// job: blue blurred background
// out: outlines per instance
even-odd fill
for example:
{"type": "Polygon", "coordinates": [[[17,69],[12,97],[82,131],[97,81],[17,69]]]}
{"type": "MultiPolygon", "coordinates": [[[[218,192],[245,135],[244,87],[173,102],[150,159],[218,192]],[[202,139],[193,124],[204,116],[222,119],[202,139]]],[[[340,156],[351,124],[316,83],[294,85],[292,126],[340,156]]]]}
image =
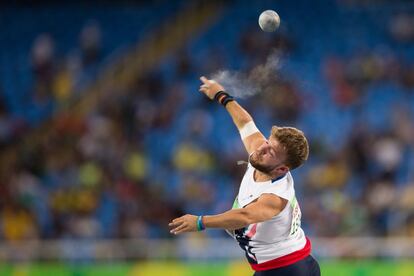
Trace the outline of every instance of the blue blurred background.
{"type": "MultiPolygon", "coordinates": [[[[172,218],[186,213],[211,214],[225,211],[231,207],[245,169],[235,162],[247,158],[236,129],[223,107],[211,102],[198,92],[201,74],[209,77],[221,70],[248,72],[266,62],[269,55],[276,52],[279,68],[260,94],[239,101],[251,113],[260,129],[268,136],[272,125],[290,125],[302,129],[309,139],[311,147],[309,162],[293,173],[303,214],[302,224],[305,231],[314,241],[314,254],[322,260],[363,258],[391,260],[413,258],[414,241],[414,1],[299,0],[295,1],[149,1],[34,3],[0,4],[0,258],[8,274],[18,268],[13,263],[62,260],[79,262],[145,260],[234,261],[244,258],[236,245],[223,231],[211,230],[178,238],[170,236],[167,224],[172,218]],[[281,27],[274,33],[262,33],[257,23],[258,15],[267,8],[277,11],[281,18],[281,27]],[[225,247],[218,253],[212,245],[225,247]]],[[[411,266],[404,275],[414,275],[411,266]]]]}

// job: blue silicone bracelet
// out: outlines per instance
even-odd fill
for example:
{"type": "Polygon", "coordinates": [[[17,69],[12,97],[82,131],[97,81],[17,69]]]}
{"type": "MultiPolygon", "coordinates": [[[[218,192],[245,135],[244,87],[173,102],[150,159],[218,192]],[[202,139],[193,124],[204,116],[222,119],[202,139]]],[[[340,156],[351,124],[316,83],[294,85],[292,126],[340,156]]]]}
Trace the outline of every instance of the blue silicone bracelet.
{"type": "Polygon", "coordinates": [[[200,231],[205,230],[205,227],[202,221],[203,216],[198,216],[197,221],[197,230],[200,231]]]}

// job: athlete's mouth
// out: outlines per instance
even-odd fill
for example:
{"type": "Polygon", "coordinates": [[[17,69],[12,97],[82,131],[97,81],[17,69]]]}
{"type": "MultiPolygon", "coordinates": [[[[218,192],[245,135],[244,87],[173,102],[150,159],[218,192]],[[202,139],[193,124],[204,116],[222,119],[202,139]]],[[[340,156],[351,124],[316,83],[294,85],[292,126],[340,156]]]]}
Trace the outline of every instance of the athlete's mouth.
{"type": "Polygon", "coordinates": [[[261,151],[255,151],[252,155],[252,157],[254,157],[253,159],[257,161],[261,160],[263,157],[263,152],[261,151]]]}

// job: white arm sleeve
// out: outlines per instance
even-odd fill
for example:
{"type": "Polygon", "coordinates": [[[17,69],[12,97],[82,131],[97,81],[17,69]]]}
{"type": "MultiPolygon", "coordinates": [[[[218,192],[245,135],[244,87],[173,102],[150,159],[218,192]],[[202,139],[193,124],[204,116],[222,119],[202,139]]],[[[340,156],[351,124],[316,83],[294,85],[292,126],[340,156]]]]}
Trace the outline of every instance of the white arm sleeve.
{"type": "Polygon", "coordinates": [[[255,121],[250,121],[242,127],[239,131],[242,140],[243,140],[249,136],[259,131],[254,122],[255,121]]]}

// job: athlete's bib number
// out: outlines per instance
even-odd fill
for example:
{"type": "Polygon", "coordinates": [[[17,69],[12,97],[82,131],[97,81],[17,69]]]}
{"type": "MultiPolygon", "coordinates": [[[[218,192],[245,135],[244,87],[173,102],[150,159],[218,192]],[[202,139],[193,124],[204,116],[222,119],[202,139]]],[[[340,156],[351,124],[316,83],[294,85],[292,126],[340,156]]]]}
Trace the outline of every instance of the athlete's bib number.
{"type": "Polygon", "coordinates": [[[292,210],[292,220],[290,232],[290,235],[292,235],[296,234],[301,225],[301,212],[300,207],[296,198],[295,196],[291,201],[292,210]]]}

